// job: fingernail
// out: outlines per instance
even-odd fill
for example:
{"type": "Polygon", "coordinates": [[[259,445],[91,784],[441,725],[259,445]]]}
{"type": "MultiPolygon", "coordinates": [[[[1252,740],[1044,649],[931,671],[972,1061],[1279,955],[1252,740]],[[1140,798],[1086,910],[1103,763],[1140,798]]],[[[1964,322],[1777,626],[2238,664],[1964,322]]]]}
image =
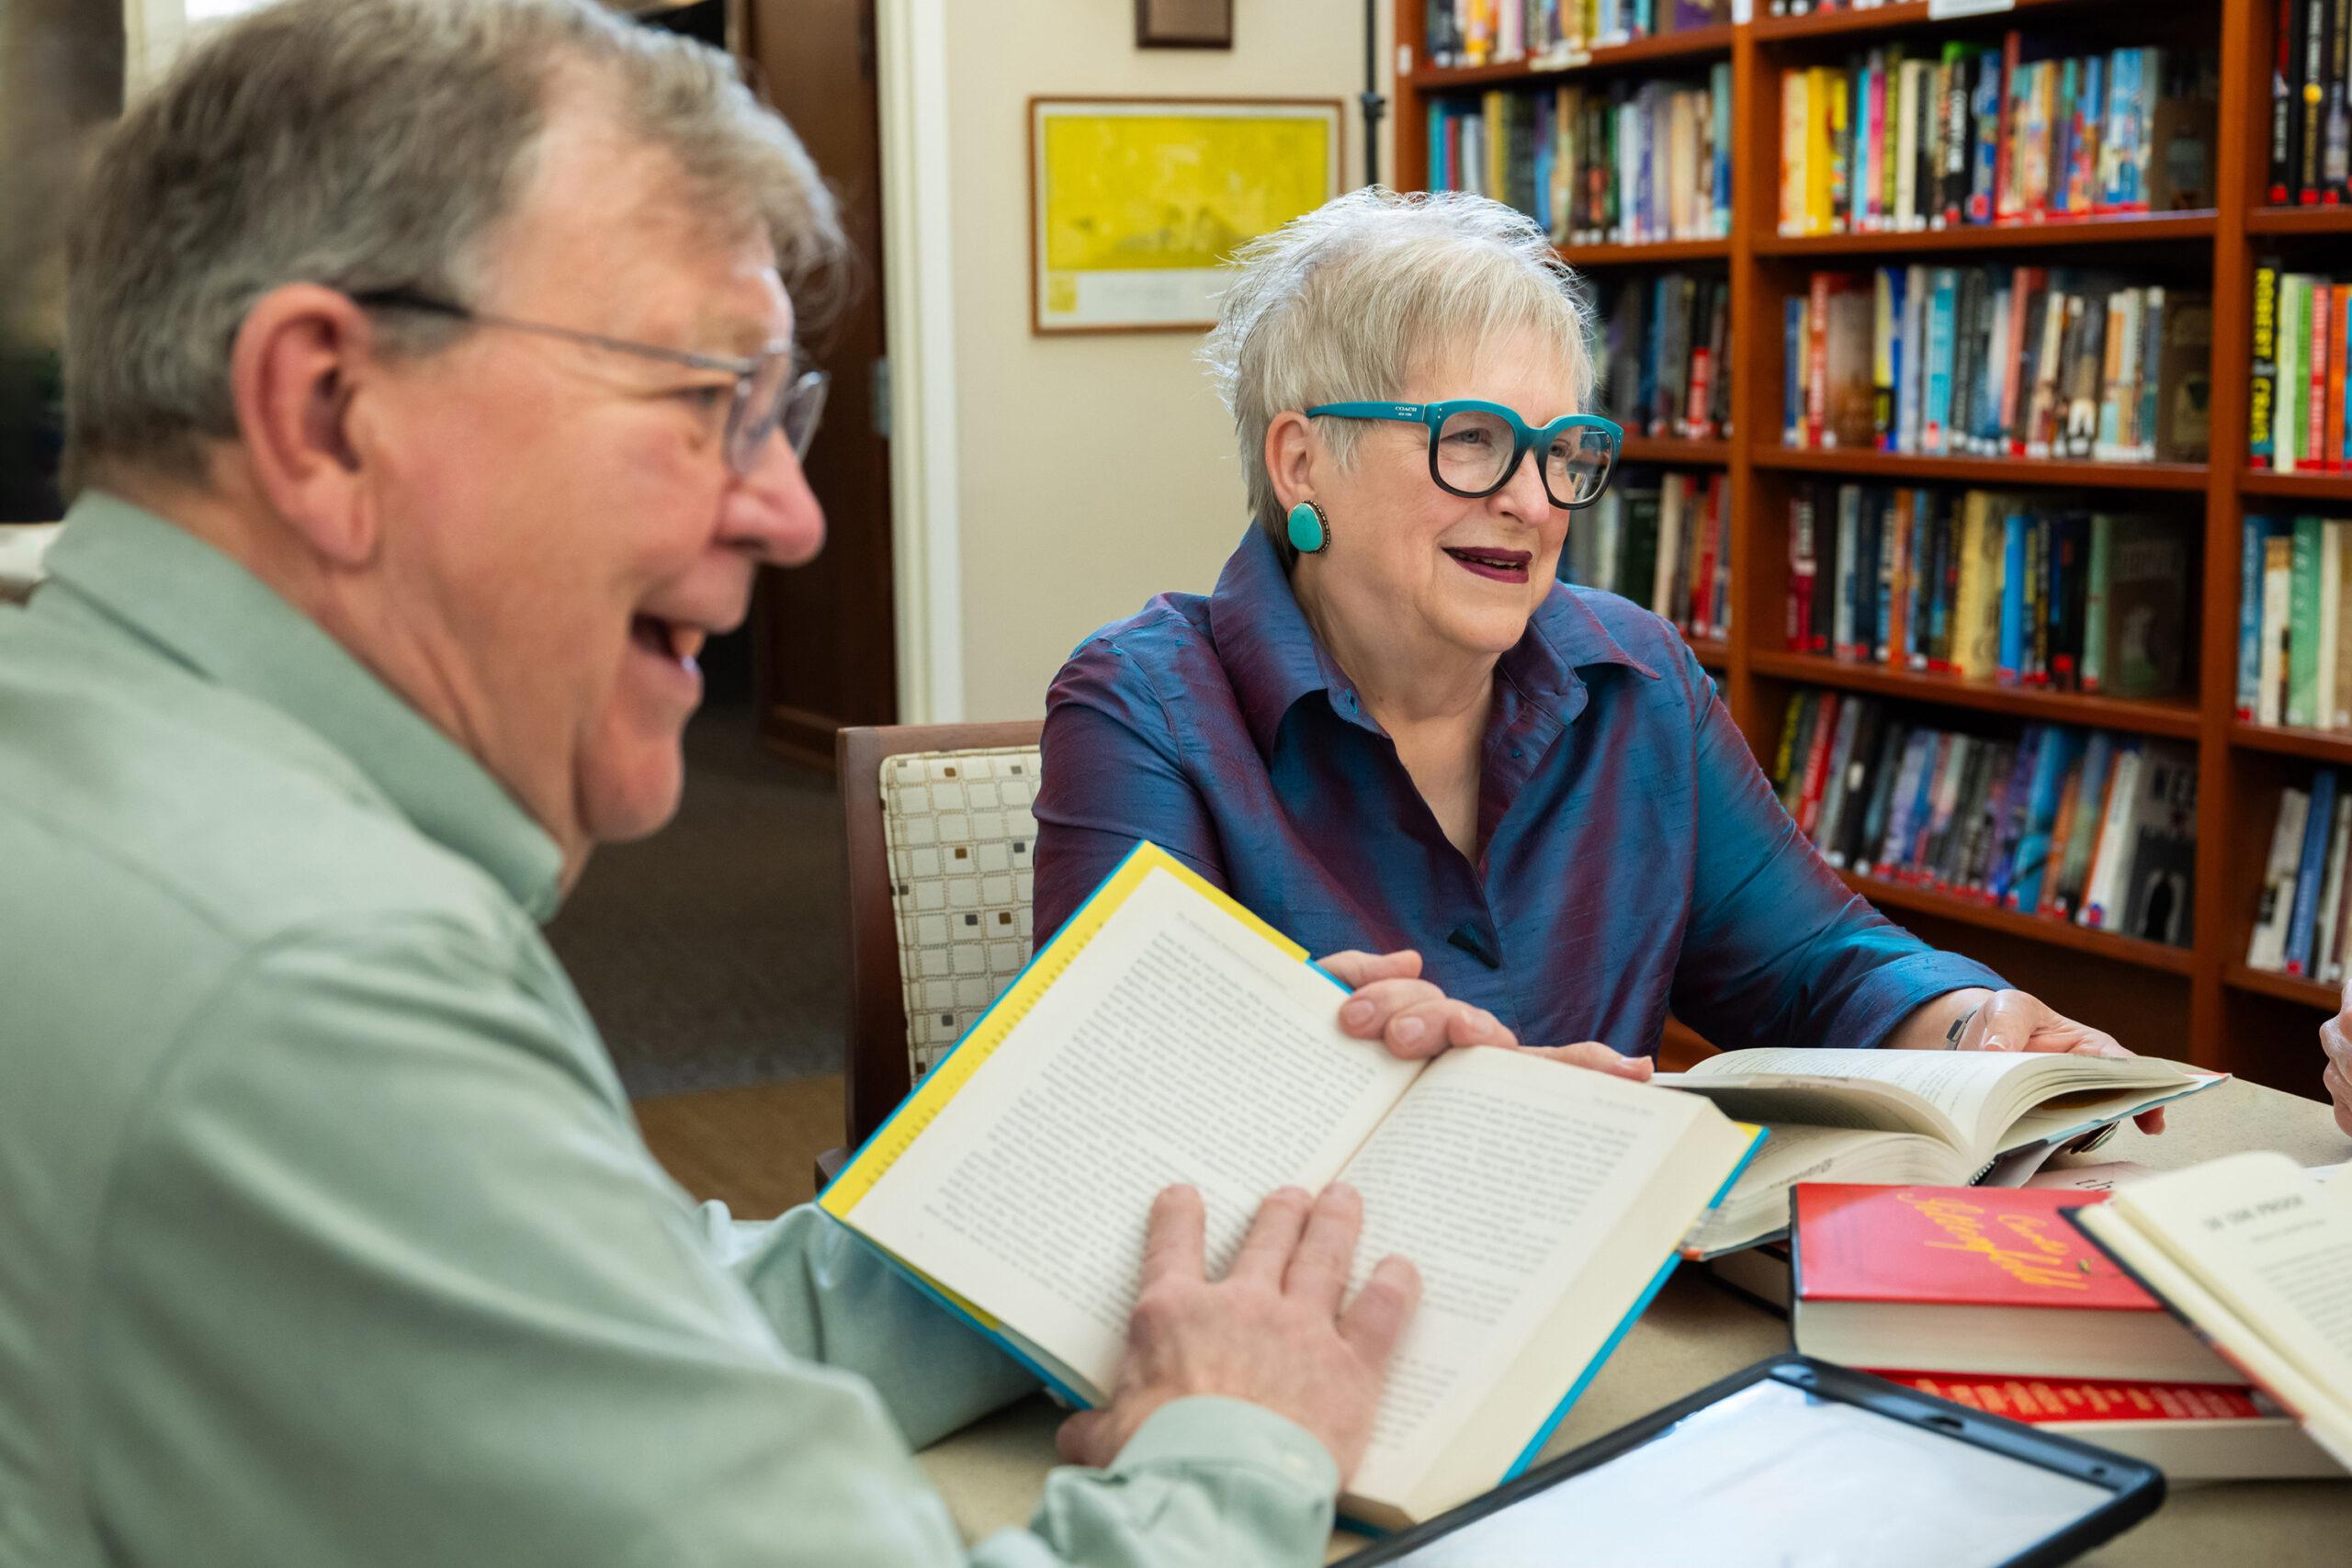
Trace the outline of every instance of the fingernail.
{"type": "Polygon", "coordinates": [[[1359,1027],[1369,1021],[1374,1013],[1374,1007],[1368,1000],[1357,999],[1346,1003],[1341,1010],[1342,1020],[1347,1024],[1359,1027]]]}
{"type": "Polygon", "coordinates": [[[1418,1017],[1408,1016],[1397,1021],[1393,1027],[1396,1041],[1400,1043],[1410,1044],[1418,1042],[1426,1032],[1426,1023],[1418,1017]]]}
{"type": "Polygon", "coordinates": [[[1984,1040],[1981,1049],[1990,1052],[2007,1050],[2007,1046],[1998,1036],[1988,1034],[1984,1040]]]}

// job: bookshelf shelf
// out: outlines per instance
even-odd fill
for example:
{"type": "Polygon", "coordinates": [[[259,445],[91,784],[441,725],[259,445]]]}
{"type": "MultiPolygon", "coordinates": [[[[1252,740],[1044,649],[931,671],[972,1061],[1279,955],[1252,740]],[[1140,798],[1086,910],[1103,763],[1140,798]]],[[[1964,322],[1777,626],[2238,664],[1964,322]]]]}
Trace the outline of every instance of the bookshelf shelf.
{"type": "Polygon", "coordinates": [[[1549,82],[1633,68],[1669,70],[1682,62],[1705,63],[1731,53],[1736,28],[1725,24],[1632,40],[1626,43],[1595,48],[1582,54],[1550,62],[1524,59],[1474,66],[1419,65],[1406,79],[1415,90],[1434,95],[1498,85],[1549,82]]]}
{"type": "Polygon", "coordinates": [[[2250,234],[2266,236],[2327,235],[2352,235],[2352,206],[2318,207],[2260,207],[2248,212],[2245,226],[2250,234]]]}
{"type": "Polygon", "coordinates": [[[1729,238],[1668,241],[1632,244],[1571,244],[1559,247],[1559,254],[1572,266],[1581,269],[1651,265],[1694,262],[1727,261],[1733,249],[1729,238]]]}
{"type": "Polygon", "coordinates": [[[2308,758],[2335,765],[2352,766],[2352,733],[2279,726],[2267,726],[2235,720],[2228,732],[2232,746],[2257,751],[2308,758]]]}
{"type": "Polygon", "coordinates": [[[1881,665],[1786,651],[1750,651],[1747,661],[1749,671],[1758,675],[1905,700],[2017,715],[2026,718],[2191,739],[2199,734],[2200,715],[2191,703],[2117,698],[2097,694],[2026,688],[1890,669],[1881,665]]]}
{"type": "Polygon", "coordinates": [[[1722,639],[1693,637],[1685,638],[1702,666],[1710,669],[1720,670],[1727,667],[1731,659],[1730,645],[1722,639]]]}
{"type": "Polygon", "coordinates": [[[2040,252],[2073,247],[2179,242],[2211,242],[2218,228],[2216,214],[2209,211],[2102,217],[2019,224],[1965,225],[1939,230],[1853,232],[1797,236],[1775,233],[1758,237],[1753,247],[1759,256],[1824,258],[2026,250],[2040,252]]]}
{"type": "Polygon", "coordinates": [[[2302,471],[2285,472],[2254,469],[2241,473],[2237,489],[2250,496],[2305,499],[2334,502],[2352,506],[2352,473],[2333,473],[2302,471]]]}
{"type": "Polygon", "coordinates": [[[2313,1008],[2332,1014],[2337,1010],[2340,1003],[2338,987],[2302,976],[2295,976],[2253,968],[2243,964],[2231,964],[2224,968],[2223,980],[2229,987],[2313,1008]]]}
{"type": "Polygon", "coordinates": [[[2196,957],[2194,951],[1999,908],[1978,899],[1854,873],[1841,873],[1847,884],[1875,905],[1929,915],[2032,940],[2144,968],[2184,976],[2194,972],[2196,957]]]}
{"type": "MultiPolygon", "coordinates": [[[[1906,1],[1858,11],[1849,10],[1785,17],[1758,17],[1752,25],[1758,45],[1894,32],[1926,27],[1936,21],[1926,0],[1906,1]]],[[[2013,6],[2002,14],[2026,14],[2083,8],[2096,0],[2013,0],[2013,6]]]]}
{"type": "MultiPolygon", "coordinates": [[[[1641,283],[1671,267],[1726,282],[1731,436],[1717,444],[1629,439],[1624,460],[1722,473],[1737,627],[1727,646],[1696,643],[1741,731],[1770,762],[1792,687],[1808,685],[1917,704],[1930,722],[1974,728],[2046,721],[2159,738],[2195,748],[2198,769],[2191,949],[2168,947],[2011,911],[1929,888],[1849,876],[1851,885],[1891,910],[1910,910],[1957,950],[1976,953],[2072,1014],[2129,1032],[2134,1047],[2232,1071],[2307,1096],[2318,1092],[2314,1062],[2270,1049],[2285,1005],[2332,1008],[2328,987],[2244,969],[2245,924],[2279,781],[2312,761],[2352,769],[2352,734],[2258,727],[2234,719],[2243,521],[2248,514],[2298,511],[2352,517],[2352,474],[2256,472],[2247,454],[2256,264],[2272,253],[2313,271],[2338,272],[2328,240],[2352,237],[2352,207],[2272,207],[2267,198],[2276,0],[2019,0],[1997,14],[1933,18],[1927,0],[1902,3],[1753,22],[1604,52],[1566,70],[1507,67],[1400,75],[1392,144],[1399,189],[1428,183],[1428,107],[1447,93],[1550,85],[1586,70],[1634,85],[1646,74],[1682,83],[1728,53],[1731,85],[1732,222],[1728,237],[1652,246],[1564,246],[1563,257],[1603,281],[1641,283]],[[1815,270],[1860,271],[1909,260],[1937,265],[2064,265],[2103,269],[2211,296],[2210,462],[2161,464],[1914,456],[1784,448],[1785,302],[1815,270]],[[2003,685],[1788,652],[1781,648],[1791,505],[1804,479],[1885,485],[1923,484],[2049,494],[2050,503],[2161,512],[2193,541],[2185,659],[2198,684],[2172,701],[2144,701],[2003,685]],[[2209,209],[1896,232],[1789,236],[1779,234],[1783,72],[1846,69],[1868,49],[1901,41],[1906,58],[1939,56],[1946,40],[1996,47],[2014,28],[2030,56],[2043,40],[2067,54],[2139,46],[2212,51],[2218,64],[2209,209]]],[[[1396,38],[1421,58],[1429,0],[1394,0],[1396,38]]]]}
{"type": "Polygon", "coordinates": [[[1627,435],[1623,442],[1619,461],[1625,463],[1655,463],[1674,465],[1724,467],[1730,461],[1731,445],[1728,441],[1627,435]]]}
{"type": "Polygon", "coordinates": [[[1760,446],[1753,454],[1753,464],[1760,469],[1883,479],[1903,483],[1944,480],[2006,488],[2020,486],[2201,492],[2208,487],[2209,470],[2204,464],[2147,463],[2107,463],[2074,460],[1924,457],[1842,449],[1792,448],[1760,446]]]}

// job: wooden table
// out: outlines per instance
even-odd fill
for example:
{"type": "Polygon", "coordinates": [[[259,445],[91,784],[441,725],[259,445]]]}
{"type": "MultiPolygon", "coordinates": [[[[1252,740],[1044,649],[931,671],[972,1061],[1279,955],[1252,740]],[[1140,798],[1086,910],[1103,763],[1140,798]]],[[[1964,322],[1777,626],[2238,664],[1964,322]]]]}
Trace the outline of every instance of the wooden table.
{"type": "MultiPolygon", "coordinates": [[[[2352,1563],[2352,1480],[2190,1484],[2174,1489],[2157,1516],[2083,1561],[2113,1568],[2179,1564],[2188,1568],[2281,1568],[2352,1563]]],[[[1694,1270],[1681,1269],[1668,1284],[1556,1432],[1545,1458],[1593,1439],[1759,1359],[1790,1348],[1786,1322],[1713,1287],[1694,1270]]],[[[2127,1127],[2090,1159],[2173,1168],[2255,1146],[2279,1149],[2306,1166],[2352,1160],[2352,1147],[2321,1103],[2234,1080],[2172,1110],[2168,1133],[2150,1139],[2127,1127]]],[[[1053,1461],[1052,1437],[1060,1414],[1041,1397],[1017,1405],[926,1450],[921,1460],[969,1540],[1025,1523],[1053,1461]]],[[[1361,1547],[1363,1540],[1343,1531],[1333,1536],[1330,1557],[1361,1547]]]]}

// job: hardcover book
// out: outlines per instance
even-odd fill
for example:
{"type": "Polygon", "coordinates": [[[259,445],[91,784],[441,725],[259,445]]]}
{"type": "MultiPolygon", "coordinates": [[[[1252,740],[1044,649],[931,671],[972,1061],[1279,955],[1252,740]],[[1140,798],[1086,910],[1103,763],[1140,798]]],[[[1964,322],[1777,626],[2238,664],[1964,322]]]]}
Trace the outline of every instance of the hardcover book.
{"type": "Polygon", "coordinates": [[[2244,1381],[2061,1218],[2062,1210],[2100,1201],[2106,1194],[2052,1190],[1808,1184],[1794,1194],[1792,1337],[1800,1351],[1848,1364],[1935,1372],[2000,1373],[2233,1384],[2244,1381]]]}
{"type": "Polygon", "coordinates": [[[2252,1388],[2060,1377],[2009,1377],[1881,1371],[1876,1374],[1926,1393],[2124,1454],[2164,1470],[2168,1482],[2339,1477],[2345,1474],[2274,1402],[2252,1388]]]}

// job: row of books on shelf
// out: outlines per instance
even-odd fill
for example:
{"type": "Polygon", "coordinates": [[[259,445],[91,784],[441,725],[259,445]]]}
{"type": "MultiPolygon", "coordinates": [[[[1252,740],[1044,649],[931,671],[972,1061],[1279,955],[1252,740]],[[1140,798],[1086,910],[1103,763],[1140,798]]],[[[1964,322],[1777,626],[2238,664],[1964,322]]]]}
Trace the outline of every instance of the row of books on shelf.
{"type": "Polygon", "coordinates": [[[1789,650],[2021,686],[2143,698],[2175,695],[2185,684],[2190,550],[2185,524],[2159,516],[2050,508],[2046,499],[1986,491],[1810,482],[1797,486],[1790,501],[1788,586],[1784,640],[1789,650]]]}
{"type": "Polygon", "coordinates": [[[1730,232],[1730,65],[1717,62],[1702,86],[1660,81],[1535,92],[1493,90],[1468,100],[1439,99],[1428,110],[1429,188],[1487,195],[1526,212],[1560,243],[1637,243],[1722,238],[1730,232]]]}
{"type": "Polygon", "coordinates": [[[2352,520],[2255,515],[2243,522],[2236,711],[2242,721],[2352,731],[2352,642],[2344,636],[2342,611],[2352,599],[2352,520]]]}
{"type": "Polygon", "coordinates": [[[1612,279],[1602,283],[1595,304],[1601,319],[1600,375],[1594,407],[1632,434],[1691,439],[1727,438],[1732,429],[1730,378],[1726,373],[1730,300],[1728,281],[1722,274],[1705,275],[1669,271],[1640,277],[1612,279]]]}
{"type": "Polygon", "coordinates": [[[2352,181],[2352,103],[2347,103],[2347,76],[2352,76],[2352,6],[2340,0],[2278,0],[2268,130],[2267,198],[2272,205],[2339,205],[2347,199],[2347,181],[2352,181]]]}
{"type": "Polygon", "coordinates": [[[2341,472],[2352,466],[2352,423],[2346,412],[2347,351],[2352,351],[2352,283],[2324,275],[2285,272],[2277,258],[2265,257],[2256,263],[2254,289],[2249,399],[2249,455],[2252,467],[2283,471],[2341,472]]]}
{"type": "Polygon", "coordinates": [[[1425,15],[1424,47],[1431,63],[1442,67],[1528,61],[1534,68],[1571,62],[1596,47],[1614,47],[1644,38],[1721,24],[1732,20],[1732,0],[1428,0],[1425,15]]]}
{"type": "Polygon", "coordinates": [[[2192,747],[2059,725],[2029,724],[2016,739],[1951,731],[1912,721],[1879,698],[1802,689],[1789,698],[1772,782],[1796,824],[1833,866],[2015,911],[2182,946],[2188,945],[2193,887],[2197,763],[2192,747]]]}
{"type": "Polygon", "coordinates": [[[1783,442],[1788,447],[1872,450],[1907,455],[2199,462],[2209,451],[2211,309],[2208,295],[2157,285],[2133,286],[2104,274],[2041,266],[1907,266],[1812,274],[1807,289],[1784,304],[1783,442]]]}
{"type": "Polygon", "coordinates": [[[2315,769],[2307,788],[2283,788],[2265,869],[2260,902],[2245,957],[2248,967],[2336,984],[2346,976],[2346,938],[2352,933],[2352,911],[2346,908],[2346,861],[2352,840],[2352,792],[2337,769],[2315,769]]]}
{"type": "Polygon", "coordinates": [[[1637,471],[1620,476],[1594,506],[1575,520],[1561,557],[1558,572],[1564,581],[1631,598],[1674,623],[1688,637],[1723,639],[1730,634],[1732,568],[1725,476],[1719,471],[1703,477],[1674,471],[1645,478],[1637,471]]]}
{"type": "Polygon", "coordinates": [[[1951,40],[1915,51],[1895,43],[1856,57],[1845,64],[1787,68],[1781,72],[1780,232],[1785,235],[1913,231],[1982,224],[2030,222],[2211,207],[2216,63],[2214,55],[2132,46],[2077,56],[2013,30],[1996,46],[1951,40]]]}

